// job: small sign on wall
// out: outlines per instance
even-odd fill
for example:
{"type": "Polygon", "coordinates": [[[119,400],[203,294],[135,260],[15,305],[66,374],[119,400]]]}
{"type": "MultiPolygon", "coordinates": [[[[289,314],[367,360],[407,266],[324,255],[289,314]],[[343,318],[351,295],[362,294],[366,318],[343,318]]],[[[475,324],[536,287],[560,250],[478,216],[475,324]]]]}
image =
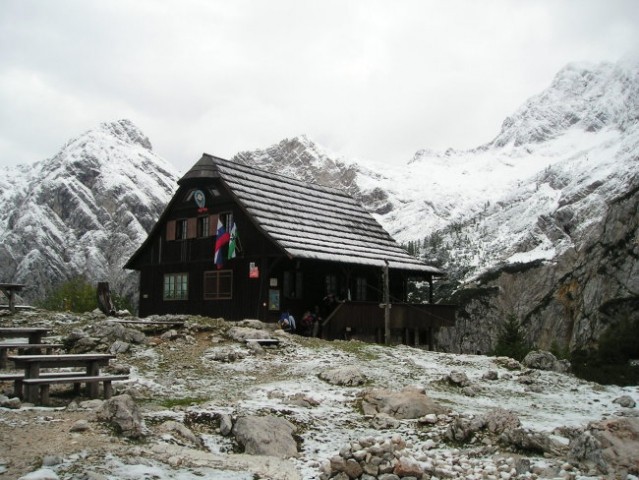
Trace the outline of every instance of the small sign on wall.
{"type": "Polygon", "coordinates": [[[249,278],[259,278],[259,269],[255,264],[255,262],[250,262],[249,269],[249,278]]]}
{"type": "Polygon", "coordinates": [[[280,309],[280,291],[277,289],[269,289],[269,299],[268,306],[269,310],[274,311],[276,311],[280,309]]]}
{"type": "Polygon", "coordinates": [[[269,281],[269,286],[272,287],[277,287],[278,285],[278,279],[276,278],[270,278],[269,281]]]}

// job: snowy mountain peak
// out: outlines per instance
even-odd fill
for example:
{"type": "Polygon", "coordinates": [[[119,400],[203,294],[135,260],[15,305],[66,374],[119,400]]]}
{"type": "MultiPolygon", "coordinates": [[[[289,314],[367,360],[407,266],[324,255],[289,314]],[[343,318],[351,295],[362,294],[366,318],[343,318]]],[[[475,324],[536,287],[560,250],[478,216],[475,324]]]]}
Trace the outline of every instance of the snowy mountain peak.
{"type": "Polygon", "coordinates": [[[29,166],[29,170],[16,170],[13,177],[5,179],[6,185],[0,184],[0,278],[31,285],[24,295],[28,298],[39,298],[52,284],[80,273],[92,280],[108,279],[119,294],[132,293],[136,286],[121,269],[123,263],[144,239],[175,191],[178,176],[173,167],[150,150],[150,143],[145,135],[127,119],[103,124],[67,142],[57,154],[50,158],[29,166]]]}
{"type": "Polygon", "coordinates": [[[496,147],[503,147],[507,145],[520,146],[539,143],[556,138],[571,129],[594,132],[607,128],[613,128],[624,130],[639,120],[639,62],[629,57],[615,64],[607,63],[596,64],[578,63],[571,63],[558,72],[550,86],[538,95],[532,97],[516,112],[504,120],[500,134],[489,145],[496,147]]]}
{"type": "Polygon", "coordinates": [[[129,120],[125,119],[115,121],[102,123],[99,128],[102,131],[113,136],[118,139],[128,144],[135,145],[139,145],[148,150],[152,150],[152,146],[150,141],[147,136],[144,135],[140,129],[129,120]]]}

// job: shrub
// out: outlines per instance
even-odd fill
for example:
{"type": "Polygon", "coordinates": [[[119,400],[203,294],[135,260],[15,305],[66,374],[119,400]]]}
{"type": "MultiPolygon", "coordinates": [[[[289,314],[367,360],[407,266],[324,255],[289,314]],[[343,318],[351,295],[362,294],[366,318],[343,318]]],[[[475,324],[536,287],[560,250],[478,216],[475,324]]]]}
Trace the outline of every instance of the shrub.
{"type": "Polygon", "coordinates": [[[97,293],[96,288],[83,277],[78,276],[55,286],[37,306],[52,311],[69,311],[79,313],[91,311],[97,308],[97,293]]]}

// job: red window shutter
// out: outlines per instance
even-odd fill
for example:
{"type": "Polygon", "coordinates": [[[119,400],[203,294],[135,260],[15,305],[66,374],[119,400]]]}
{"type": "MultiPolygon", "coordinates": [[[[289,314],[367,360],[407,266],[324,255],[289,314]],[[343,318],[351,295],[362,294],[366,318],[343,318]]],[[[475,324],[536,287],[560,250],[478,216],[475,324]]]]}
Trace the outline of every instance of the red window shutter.
{"type": "Polygon", "coordinates": [[[176,226],[176,221],[174,220],[168,220],[166,224],[166,239],[167,241],[171,241],[175,240],[176,226]]]}
{"type": "Polygon", "coordinates": [[[212,236],[216,236],[217,232],[218,214],[214,214],[209,216],[209,235],[212,236]]]}
{"type": "Polygon", "coordinates": [[[196,237],[197,227],[197,219],[198,218],[194,217],[192,218],[188,218],[187,221],[187,233],[186,238],[189,239],[194,238],[196,237]]]}

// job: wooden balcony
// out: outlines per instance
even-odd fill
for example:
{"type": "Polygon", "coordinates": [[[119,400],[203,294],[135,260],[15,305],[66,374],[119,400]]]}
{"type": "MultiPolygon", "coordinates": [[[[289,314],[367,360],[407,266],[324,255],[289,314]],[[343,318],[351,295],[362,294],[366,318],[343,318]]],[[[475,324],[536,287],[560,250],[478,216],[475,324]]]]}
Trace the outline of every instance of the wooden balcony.
{"type": "MultiPolygon", "coordinates": [[[[391,343],[400,343],[410,345],[426,345],[433,350],[433,334],[437,328],[455,325],[455,305],[429,304],[410,304],[402,303],[392,305],[390,312],[391,343]]],[[[384,343],[385,324],[384,317],[384,309],[376,302],[347,302],[340,304],[322,324],[321,331],[322,338],[333,340],[338,339],[355,339],[372,342],[384,343]]]]}

